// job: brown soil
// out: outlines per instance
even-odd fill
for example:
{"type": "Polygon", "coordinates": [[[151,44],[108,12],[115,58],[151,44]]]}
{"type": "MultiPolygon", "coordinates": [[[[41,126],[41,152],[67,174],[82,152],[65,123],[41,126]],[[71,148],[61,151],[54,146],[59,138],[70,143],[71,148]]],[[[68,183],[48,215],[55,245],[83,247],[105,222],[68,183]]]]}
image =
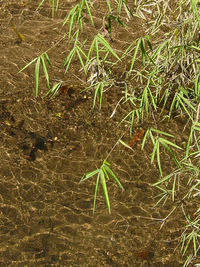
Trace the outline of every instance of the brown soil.
{"type": "MultiPolygon", "coordinates": [[[[0,135],[1,139],[0,160],[0,240],[1,244],[0,257],[0,266],[169,266],[181,266],[184,260],[179,253],[179,248],[175,251],[185,221],[179,206],[160,230],[161,222],[152,218],[161,219],[168,215],[173,206],[170,201],[163,207],[154,208],[156,191],[151,185],[159,179],[159,172],[156,165],[150,165],[152,146],[147,147],[141,152],[139,144],[135,145],[132,152],[121,145],[116,147],[108,160],[126,190],[122,193],[115,184],[109,182],[108,186],[111,205],[111,215],[108,214],[101,189],[97,201],[97,209],[93,217],[92,209],[95,180],[78,184],[83,174],[100,166],[107,155],[119,138],[124,134],[123,141],[130,142],[127,127],[118,123],[127,114],[128,104],[121,105],[112,119],[110,117],[117,103],[123,94],[120,86],[116,85],[104,94],[102,109],[92,108],[93,91],[82,92],[82,84],[75,76],[80,71],[80,65],[75,61],[66,75],[62,64],[70,47],[66,35],[66,28],[62,26],[63,20],[70,9],[78,1],[61,1],[54,19],[51,18],[51,10],[48,6],[48,1],[37,13],[35,10],[40,1],[0,1],[0,135]],[[47,91],[43,73],[41,73],[38,98],[34,98],[34,64],[19,74],[21,68],[59,41],[59,43],[48,52],[54,69],[49,71],[51,80],[59,79],[72,86],[71,93],[63,94],[51,99],[43,97],[47,91]],[[13,23],[25,39],[22,43],[12,27],[13,23]]],[[[112,35],[112,47],[121,52],[129,41],[144,34],[144,26],[138,18],[134,18],[128,24],[128,30],[115,25],[112,35]]],[[[95,7],[95,28],[85,22],[82,37],[91,39],[102,28],[103,2],[99,1],[95,7]]],[[[175,134],[180,145],[185,141],[183,132],[184,122],[163,122],[159,124],[159,128],[175,134]]],[[[174,166],[167,155],[162,160],[164,173],[174,166]]],[[[133,127],[136,133],[141,126],[144,130],[155,122],[149,121],[133,127]]],[[[118,68],[113,75],[118,76],[123,75],[123,69],[118,68]]]]}

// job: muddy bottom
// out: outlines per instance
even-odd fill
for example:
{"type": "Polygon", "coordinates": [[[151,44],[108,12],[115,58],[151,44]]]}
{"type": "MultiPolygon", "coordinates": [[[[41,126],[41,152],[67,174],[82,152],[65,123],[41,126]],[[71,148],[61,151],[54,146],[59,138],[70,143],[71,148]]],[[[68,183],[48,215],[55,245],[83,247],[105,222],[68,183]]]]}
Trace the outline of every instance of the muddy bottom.
{"type": "MultiPolygon", "coordinates": [[[[47,90],[42,72],[39,87],[39,98],[34,98],[34,66],[31,66],[21,73],[17,73],[26,64],[64,37],[65,31],[61,26],[66,13],[76,2],[61,3],[55,18],[51,20],[51,9],[47,7],[35,12],[36,8],[40,1],[0,1],[0,140],[0,244],[0,266],[176,266],[182,266],[184,261],[177,247],[184,222],[180,206],[160,230],[162,221],[169,213],[173,206],[170,202],[163,207],[154,207],[155,197],[158,193],[151,185],[159,179],[159,172],[156,165],[150,165],[152,147],[148,147],[141,152],[140,143],[135,145],[132,152],[120,144],[116,146],[108,160],[125,189],[124,193],[111,181],[107,182],[111,206],[111,214],[108,214],[101,189],[99,190],[95,215],[92,211],[95,179],[79,184],[81,177],[87,172],[99,167],[119,138],[123,135],[123,140],[128,142],[130,138],[126,125],[120,124],[128,109],[128,104],[120,105],[114,117],[110,117],[117,103],[123,95],[123,89],[118,85],[112,87],[103,97],[102,110],[92,108],[94,91],[82,92],[83,88],[79,80],[71,74],[65,74],[62,64],[67,54],[66,48],[67,40],[63,39],[56,48],[51,49],[50,57],[55,69],[49,71],[54,79],[61,79],[72,86],[71,93],[61,94],[52,99],[43,97],[47,90]],[[26,39],[21,43],[12,27],[13,22],[26,39]]],[[[183,122],[163,122],[158,125],[170,133],[172,128],[180,143],[184,141],[183,122]]],[[[127,31],[113,33],[113,46],[122,46],[117,40],[128,40],[127,31]]],[[[136,133],[141,126],[145,130],[154,122],[147,121],[142,124],[133,126],[136,133]]],[[[95,21],[95,32],[90,29],[87,34],[90,38],[99,31],[98,16],[95,21]]],[[[163,169],[168,170],[175,166],[168,163],[168,155],[163,160],[163,169]]],[[[138,36],[142,35],[142,29],[137,27],[139,22],[136,18],[132,23],[138,30],[138,36]]],[[[75,64],[71,69],[77,72],[81,66],[75,64]]]]}

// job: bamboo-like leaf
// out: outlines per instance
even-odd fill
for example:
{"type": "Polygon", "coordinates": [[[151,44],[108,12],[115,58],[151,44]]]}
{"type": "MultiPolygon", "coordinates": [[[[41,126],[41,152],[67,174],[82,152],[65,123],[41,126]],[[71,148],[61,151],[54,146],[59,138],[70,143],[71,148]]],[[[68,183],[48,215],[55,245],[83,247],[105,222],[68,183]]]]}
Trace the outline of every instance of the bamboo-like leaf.
{"type": "MultiPolygon", "coordinates": [[[[164,205],[166,201],[169,196],[167,193],[163,193],[159,195],[160,196],[162,197],[156,202],[157,203],[153,206],[156,207],[161,201],[162,203],[163,198],[164,200],[163,206],[164,205]]],[[[158,197],[158,196],[157,196],[157,197],[158,197]]]]}
{"type": "Polygon", "coordinates": [[[116,58],[120,61],[121,61],[121,60],[111,47],[107,41],[105,39],[99,32],[97,35],[98,42],[99,41],[106,49],[107,50],[116,58]]]}
{"type": "Polygon", "coordinates": [[[92,42],[92,43],[88,52],[86,65],[87,65],[89,61],[93,51],[94,47],[96,43],[96,40],[97,36],[95,36],[95,37],[92,42]]]}
{"type": "Polygon", "coordinates": [[[52,95],[53,98],[58,92],[63,82],[59,82],[55,84],[54,84],[52,88],[49,89],[45,96],[52,95]]]}
{"type": "Polygon", "coordinates": [[[97,169],[95,170],[94,170],[90,172],[89,172],[82,177],[80,181],[81,182],[82,182],[90,178],[98,173],[99,173],[99,171],[101,170],[97,169]]]}
{"type": "Polygon", "coordinates": [[[76,50],[75,46],[70,52],[67,57],[64,63],[64,66],[66,66],[65,73],[66,73],[69,67],[73,57],[76,51],[76,50]]]}
{"type": "Polygon", "coordinates": [[[175,193],[176,179],[176,174],[174,177],[172,191],[172,200],[174,203],[175,199],[175,193]]]}
{"type": "Polygon", "coordinates": [[[85,4],[90,18],[90,20],[93,26],[94,26],[93,16],[92,16],[89,5],[88,4],[87,0],[85,0],[85,4]]]}
{"type": "Polygon", "coordinates": [[[52,67],[48,54],[46,52],[42,54],[45,56],[45,57],[50,67],[52,67]]]}
{"type": "Polygon", "coordinates": [[[157,48],[152,57],[152,60],[155,60],[160,54],[163,48],[167,45],[168,47],[168,42],[170,41],[167,40],[165,41],[157,48]]]}
{"type": "Polygon", "coordinates": [[[103,190],[104,194],[105,201],[109,212],[110,214],[110,205],[108,193],[105,179],[104,173],[102,169],[100,169],[100,177],[103,190]]]}
{"type": "MultiPolygon", "coordinates": [[[[111,23],[111,19],[115,20],[115,21],[121,25],[121,26],[126,27],[127,25],[120,20],[119,17],[116,17],[112,15],[109,15],[108,19],[110,20],[110,25],[111,23]]],[[[111,24],[110,26],[110,31],[111,29],[111,24]]]]}
{"type": "Polygon", "coordinates": [[[104,167],[110,175],[114,180],[119,187],[124,191],[124,189],[122,185],[116,176],[112,171],[107,165],[104,165],[104,167]]]}
{"type": "MultiPolygon", "coordinates": [[[[157,182],[152,185],[154,186],[158,186],[158,185],[163,183],[169,180],[170,178],[174,176],[174,173],[172,173],[168,175],[163,178],[157,182]]],[[[179,168],[178,170],[180,170],[179,168]]]]}
{"type": "Polygon", "coordinates": [[[200,94],[200,74],[198,74],[195,79],[195,86],[194,87],[195,91],[195,95],[198,97],[200,94]]]}
{"type": "Polygon", "coordinates": [[[146,142],[147,137],[149,134],[150,129],[148,128],[145,133],[143,139],[141,146],[142,151],[143,150],[146,142]]]}
{"type": "Polygon", "coordinates": [[[174,137],[174,135],[161,131],[157,129],[151,128],[150,127],[150,131],[153,132],[164,135],[170,137],[174,137]]]}
{"type": "Polygon", "coordinates": [[[98,174],[96,182],[95,191],[94,195],[93,210],[93,214],[94,214],[96,206],[96,202],[98,189],[99,179],[100,175],[100,171],[98,171],[98,174]]]}
{"type": "Polygon", "coordinates": [[[159,143],[157,138],[156,141],[154,144],[153,150],[151,158],[151,165],[153,163],[155,156],[156,151],[157,151],[159,143]]]}
{"type": "Polygon", "coordinates": [[[170,148],[167,144],[166,140],[167,141],[169,142],[170,141],[160,138],[160,142],[167,150],[176,164],[180,167],[181,167],[180,163],[176,158],[174,154],[170,148]]]}
{"type": "Polygon", "coordinates": [[[147,41],[147,43],[151,51],[153,51],[152,45],[151,42],[151,37],[148,35],[146,35],[145,38],[147,41]]]}
{"type": "Polygon", "coordinates": [[[71,16],[73,17],[76,13],[77,9],[78,11],[79,5],[80,4],[78,4],[74,6],[70,11],[63,23],[63,27],[65,25],[71,16]]]}
{"type": "Polygon", "coordinates": [[[119,142],[124,146],[133,151],[134,151],[131,147],[122,140],[120,138],[119,142]]]}
{"type": "Polygon", "coordinates": [[[38,92],[39,78],[39,69],[40,65],[41,57],[38,57],[36,62],[35,69],[35,96],[37,97],[38,96],[38,92]]]}
{"type": "Polygon", "coordinates": [[[104,82],[99,82],[96,87],[93,101],[93,108],[95,107],[97,99],[98,99],[99,103],[99,107],[101,108],[102,100],[103,90],[104,86],[104,82]]]}
{"type": "Polygon", "coordinates": [[[182,150],[184,149],[179,146],[173,143],[166,139],[164,139],[160,137],[160,139],[159,137],[160,143],[164,144],[164,143],[169,145],[178,149],[182,150]]]}
{"type": "Polygon", "coordinates": [[[160,152],[159,143],[159,139],[157,139],[158,143],[156,152],[157,154],[157,161],[159,169],[161,176],[162,177],[163,176],[162,171],[160,159],[160,152]]]}
{"type": "Polygon", "coordinates": [[[25,66],[17,73],[19,73],[26,69],[28,67],[34,62],[38,60],[39,57],[37,57],[35,58],[25,66]]]}
{"type": "Polygon", "coordinates": [[[37,8],[36,7],[36,11],[38,11],[40,7],[41,7],[45,0],[42,0],[39,4],[37,8]]]}
{"type": "Polygon", "coordinates": [[[76,52],[80,61],[80,62],[86,76],[87,73],[85,65],[83,61],[80,53],[83,53],[81,54],[85,56],[86,59],[87,57],[82,49],[78,46],[76,48],[76,52]]]}
{"type": "Polygon", "coordinates": [[[140,44],[140,39],[139,39],[136,45],[134,53],[132,58],[131,65],[129,71],[129,73],[132,72],[134,63],[135,63],[136,58],[140,44]]]}
{"type": "Polygon", "coordinates": [[[42,65],[43,71],[47,82],[48,88],[49,86],[49,77],[45,62],[44,58],[44,54],[42,54],[40,58],[41,58],[42,65]]]}
{"type": "Polygon", "coordinates": [[[141,38],[140,43],[141,54],[142,58],[142,63],[144,67],[145,64],[145,58],[146,52],[145,47],[144,38],[141,38]]]}
{"type": "Polygon", "coordinates": [[[108,174],[104,165],[101,167],[105,175],[108,180],[110,179],[108,174]]]}
{"type": "Polygon", "coordinates": [[[110,166],[110,162],[109,164],[105,159],[103,163],[104,164],[108,166],[110,166]]]}

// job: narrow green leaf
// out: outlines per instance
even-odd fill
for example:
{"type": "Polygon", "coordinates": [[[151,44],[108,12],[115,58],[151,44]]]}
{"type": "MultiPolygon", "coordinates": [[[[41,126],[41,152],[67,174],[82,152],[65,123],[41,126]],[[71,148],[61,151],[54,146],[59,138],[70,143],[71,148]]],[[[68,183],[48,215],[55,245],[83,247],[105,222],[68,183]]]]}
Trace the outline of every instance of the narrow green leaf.
{"type": "Polygon", "coordinates": [[[175,136],[168,133],[158,130],[159,129],[150,128],[150,131],[158,133],[169,137],[173,137],[175,136]]]}
{"type": "Polygon", "coordinates": [[[113,53],[113,56],[119,60],[120,62],[121,60],[111,47],[107,41],[105,39],[99,32],[97,35],[98,42],[99,41],[112,55],[113,53]]]}
{"type": "Polygon", "coordinates": [[[135,61],[138,51],[140,44],[140,39],[139,39],[136,45],[134,53],[132,58],[131,65],[129,69],[129,73],[133,70],[133,66],[135,62],[135,61]]]}
{"type": "Polygon", "coordinates": [[[39,4],[37,8],[36,7],[36,11],[38,11],[40,7],[41,7],[45,0],[42,0],[39,4]]]}
{"type": "Polygon", "coordinates": [[[141,146],[142,151],[143,150],[146,142],[147,137],[149,134],[150,129],[148,128],[146,131],[144,136],[143,139],[141,146]]]}
{"type": "Polygon", "coordinates": [[[158,186],[158,185],[167,181],[175,174],[173,173],[172,173],[168,175],[163,178],[157,182],[152,185],[154,186],[158,186]]]}
{"type": "Polygon", "coordinates": [[[86,59],[87,57],[84,52],[82,51],[80,47],[77,46],[76,48],[76,52],[80,61],[82,67],[86,76],[87,73],[86,68],[84,63],[80,54],[80,52],[84,55],[85,55],[86,59]]]}
{"type": "Polygon", "coordinates": [[[105,175],[108,180],[110,179],[108,174],[104,166],[104,164],[101,168],[103,171],[105,175]]]}
{"type": "Polygon", "coordinates": [[[160,153],[159,144],[159,140],[158,138],[158,143],[156,153],[157,151],[157,162],[161,176],[162,177],[163,176],[162,171],[160,159],[160,153]]]}
{"type": "Polygon", "coordinates": [[[175,193],[176,179],[176,174],[173,181],[172,194],[172,200],[174,203],[175,199],[175,193]]]}
{"type": "Polygon", "coordinates": [[[164,139],[160,137],[159,139],[160,143],[164,144],[164,143],[172,146],[173,147],[177,148],[178,149],[182,150],[184,149],[175,144],[166,139],[164,139]]]}
{"type": "Polygon", "coordinates": [[[156,142],[154,144],[153,150],[151,158],[151,165],[153,163],[155,156],[155,154],[158,148],[159,142],[158,144],[158,139],[156,139],[156,142]]]}
{"type": "Polygon", "coordinates": [[[120,139],[119,141],[121,144],[129,149],[132,149],[130,150],[134,151],[131,147],[122,140],[120,139]]]}
{"type": "Polygon", "coordinates": [[[43,71],[47,82],[48,88],[49,86],[49,77],[45,62],[44,58],[44,54],[42,54],[40,58],[41,58],[42,65],[43,71]]]}
{"type": "Polygon", "coordinates": [[[94,27],[94,25],[93,16],[92,16],[89,5],[88,4],[87,0],[85,2],[85,4],[87,9],[90,19],[91,22],[94,27]]]}
{"type": "Polygon", "coordinates": [[[52,67],[48,54],[45,52],[44,55],[50,67],[52,67]]]}
{"type": "Polygon", "coordinates": [[[110,175],[114,180],[119,187],[123,190],[124,190],[123,186],[122,185],[116,176],[112,171],[107,165],[104,165],[104,167],[110,175]]]}
{"type": "Polygon", "coordinates": [[[105,179],[104,173],[102,169],[100,169],[100,177],[103,190],[104,194],[105,201],[108,208],[109,213],[111,212],[110,209],[110,205],[108,193],[105,179]]]}
{"type": "Polygon", "coordinates": [[[100,171],[99,171],[96,182],[95,191],[94,195],[93,210],[93,214],[94,214],[96,206],[96,202],[98,189],[99,179],[100,175],[100,171]]]}
{"type": "Polygon", "coordinates": [[[49,89],[45,96],[52,95],[53,98],[58,92],[62,84],[62,82],[57,82],[59,83],[54,84],[52,88],[49,89]]]}
{"type": "Polygon", "coordinates": [[[28,67],[34,62],[37,61],[38,57],[37,57],[34,59],[21,69],[18,73],[22,72],[24,70],[28,67]]]}
{"type": "Polygon", "coordinates": [[[98,169],[94,170],[90,172],[89,172],[82,177],[79,183],[80,183],[90,178],[98,173],[99,173],[99,171],[101,170],[98,169]]]}
{"type": "Polygon", "coordinates": [[[35,69],[35,96],[37,97],[38,96],[38,92],[39,78],[39,70],[41,57],[38,57],[36,62],[35,69]]]}

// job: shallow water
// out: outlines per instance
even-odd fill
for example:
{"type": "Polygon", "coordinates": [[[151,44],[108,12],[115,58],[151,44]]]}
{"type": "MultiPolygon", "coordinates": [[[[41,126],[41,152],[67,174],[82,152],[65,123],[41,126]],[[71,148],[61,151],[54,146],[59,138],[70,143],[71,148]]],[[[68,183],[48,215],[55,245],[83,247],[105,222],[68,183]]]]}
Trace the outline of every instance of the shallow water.
{"type": "MultiPolygon", "coordinates": [[[[159,172],[156,165],[150,163],[152,147],[148,143],[144,151],[140,150],[140,140],[131,151],[121,145],[116,146],[108,160],[125,189],[124,193],[113,183],[109,180],[108,187],[112,213],[109,216],[100,188],[95,215],[92,214],[93,199],[95,180],[79,183],[82,176],[87,172],[99,167],[119,138],[123,135],[123,140],[128,143],[130,139],[127,127],[119,123],[127,112],[129,105],[125,103],[119,107],[111,120],[110,117],[117,103],[123,94],[121,86],[115,86],[105,93],[101,110],[92,108],[93,92],[89,91],[81,93],[83,88],[72,74],[65,74],[61,65],[66,54],[66,40],[62,40],[49,54],[55,69],[50,71],[52,79],[61,79],[75,86],[70,94],[63,94],[51,99],[41,98],[47,91],[44,79],[39,82],[39,98],[34,99],[34,67],[27,68],[24,72],[18,73],[19,69],[59,40],[63,35],[62,20],[71,5],[71,0],[66,4],[62,3],[54,21],[49,17],[50,9],[42,8],[38,13],[34,13],[36,6],[32,1],[10,3],[6,1],[0,1],[0,33],[2,37],[0,43],[0,136],[1,140],[0,157],[0,172],[1,176],[0,189],[0,266],[21,266],[180,266],[185,261],[179,253],[180,247],[174,252],[178,244],[184,219],[179,207],[160,230],[161,219],[168,215],[173,206],[170,201],[163,207],[154,207],[155,197],[158,193],[151,185],[159,179],[159,172]],[[11,28],[12,20],[26,38],[23,43],[17,43],[17,37],[11,28]]],[[[180,143],[184,142],[183,121],[163,122],[158,127],[174,134],[180,143]]],[[[113,32],[113,46],[121,49],[129,39],[126,30],[113,32]]],[[[175,166],[163,152],[163,170],[168,171],[175,166]]],[[[134,125],[134,134],[141,127],[145,130],[155,122],[146,120],[143,124],[134,125]]],[[[143,31],[139,26],[139,22],[136,18],[132,23],[138,31],[134,34],[140,36],[143,31]]],[[[73,74],[77,72],[80,64],[76,63],[70,68],[73,74]]],[[[87,36],[92,37],[94,33],[87,24],[88,29],[87,36]]],[[[98,32],[99,22],[98,16],[95,21],[98,32]]]]}

